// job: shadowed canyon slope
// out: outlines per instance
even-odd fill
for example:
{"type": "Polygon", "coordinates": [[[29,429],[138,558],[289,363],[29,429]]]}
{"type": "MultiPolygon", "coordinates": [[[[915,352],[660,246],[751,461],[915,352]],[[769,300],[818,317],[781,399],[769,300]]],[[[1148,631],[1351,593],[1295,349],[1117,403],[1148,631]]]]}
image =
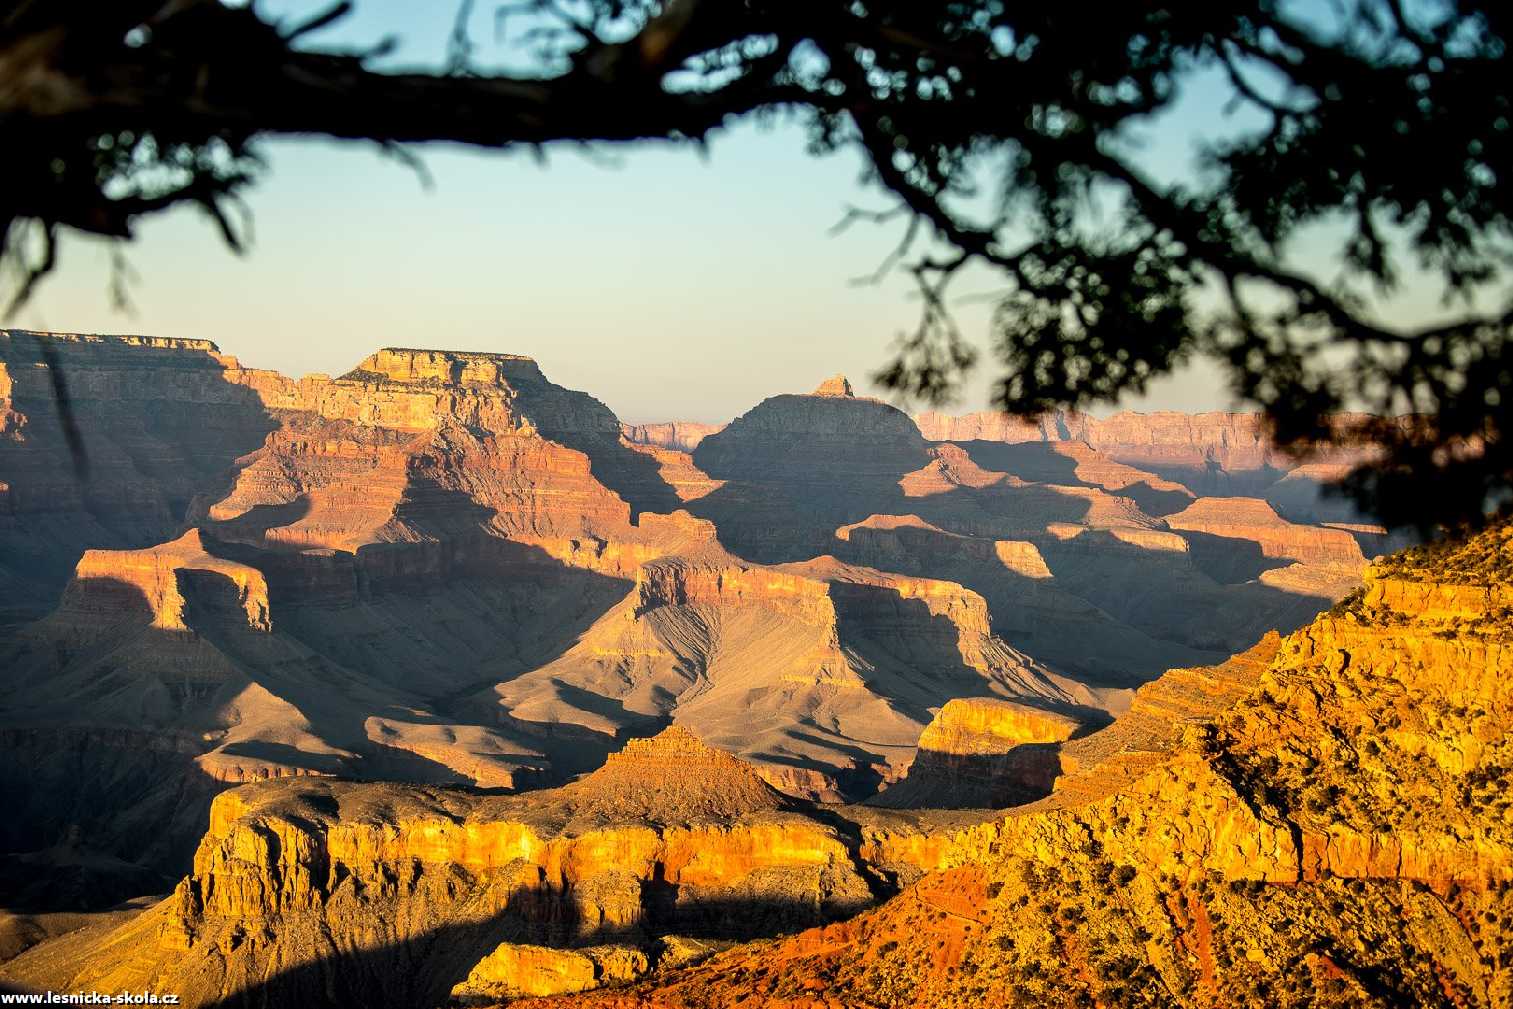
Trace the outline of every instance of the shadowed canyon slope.
{"type": "MultiPolygon", "coordinates": [[[[1031,444],[929,441],[909,416],[832,378],[810,395],[776,395],[724,427],[669,424],[626,428],[598,399],[554,385],[524,356],[381,349],[345,375],[292,378],[244,367],[208,342],[0,332],[0,790],[13,814],[0,829],[8,873],[39,858],[68,878],[79,905],[141,893],[144,872],[166,884],[185,870],[214,795],[237,783],[281,777],[327,776],[516,791],[558,784],[598,767],[627,741],[676,725],[747,761],[764,782],[795,798],[919,806],[932,758],[914,759],[925,728],[1003,704],[1086,736],[1129,705],[1133,689],[1168,668],[1201,666],[1247,646],[1271,627],[1294,628],[1350,590],[1379,541],[1368,532],[1325,527],[1281,505],[1254,479],[1210,486],[1141,469],[1133,454],[1104,455],[1097,438],[1031,444]],[[55,396],[63,383],[84,450],[74,456],[55,396]],[[1215,488],[1252,497],[1199,497],[1215,488]]],[[[954,805],[1019,801],[1050,787],[1045,763],[944,749],[945,768],[986,758],[979,785],[939,799],[954,805]]],[[[1161,459],[1204,457],[1211,470],[1276,459],[1262,448],[1216,454],[1210,421],[1198,418],[1187,450],[1160,420],[1161,459]]]]}

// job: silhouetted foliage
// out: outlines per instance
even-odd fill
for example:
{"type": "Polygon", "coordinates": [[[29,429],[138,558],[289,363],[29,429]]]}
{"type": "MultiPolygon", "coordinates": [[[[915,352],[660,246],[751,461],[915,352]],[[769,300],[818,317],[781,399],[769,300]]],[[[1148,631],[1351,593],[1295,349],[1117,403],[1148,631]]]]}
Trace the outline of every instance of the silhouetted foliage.
{"type": "Polygon", "coordinates": [[[534,73],[508,76],[476,71],[465,31],[456,33],[450,66],[426,73],[374,69],[374,52],[327,51],[307,37],[348,13],[346,3],[292,28],[215,0],[22,0],[0,17],[0,113],[8,148],[0,173],[0,229],[7,258],[21,268],[20,299],[53,265],[62,228],[129,240],[134,220],[186,202],[205,208],[234,248],[242,243],[234,201],[262,170],[253,143],[263,135],[314,134],[393,145],[441,139],[488,147],[659,139],[698,144],[731,119],[784,108],[808,126],[813,152],[864,151],[873,183],[897,205],[849,215],[905,229],[887,264],[917,278],[924,311],[879,379],[895,390],[942,401],[978,356],[951,320],[947,285],[972,263],[998,270],[1006,283],[992,327],[1001,406],[1022,414],[1109,401],[1200,355],[1221,362],[1235,395],[1264,409],[1284,445],[1365,439],[1383,446],[1381,465],[1356,473],[1350,489],[1391,522],[1475,518],[1510,482],[1503,389],[1510,384],[1510,191],[1502,175],[1513,160],[1507,43],[1513,9],[1491,0],[1344,0],[1330,5],[1258,0],[1127,4],[1066,0],[528,0],[498,8],[503,23],[524,16],[539,63],[534,73]],[[1141,167],[1130,134],[1172,107],[1196,74],[1264,124],[1212,142],[1187,172],[1160,178],[1141,167]],[[1385,318],[1386,297],[1410,279],[1441,288],[1448,321],[1405,327],[1385,318]],[[1299,264],[1294,245],[1304,235],[1333,245],[1326,263],[1299,264]],[[1335,417],[1349,403],[1367,407],[1377,419],[1335,417]]]}

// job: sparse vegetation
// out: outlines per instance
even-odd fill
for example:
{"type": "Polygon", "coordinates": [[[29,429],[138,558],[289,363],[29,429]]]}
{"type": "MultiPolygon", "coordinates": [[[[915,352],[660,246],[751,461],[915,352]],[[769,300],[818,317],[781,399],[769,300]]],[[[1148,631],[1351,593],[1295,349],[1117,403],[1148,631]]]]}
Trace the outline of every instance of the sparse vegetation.
{"type": "Polygon", "coordinates": [[[1448,584],[1513,585],[1513,517],[1505,515],[1479,535],[1453,534],[1392,554],[1378,562],[1378,568],[1390,577],[1419,581],[1430,581],[1448,584]]]}

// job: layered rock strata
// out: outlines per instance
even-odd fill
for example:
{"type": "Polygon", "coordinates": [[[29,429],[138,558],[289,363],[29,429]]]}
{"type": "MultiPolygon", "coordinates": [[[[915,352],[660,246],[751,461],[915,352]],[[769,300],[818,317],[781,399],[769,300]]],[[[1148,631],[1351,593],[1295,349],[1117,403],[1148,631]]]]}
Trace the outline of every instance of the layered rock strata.
{"type": "Polygon", "coordinates": [[[673,555],[642,565],[634,591],[557,659],[472,697],[476,710],[506,709],[517,726],[577,726],[606,738],[645,729],[673,716],[700,736],[754,762],[768,780],[793,793],[832,801],[866,796],[900,774],[932,709],[963,693],[1036,698],[1053,709],[1095,705],[1096,697],[995,637],[984,599],[955,583],[906,577],[823,558],[773,567],[749,564],[711,547],[695,553],[673,555]]]}
{"type": "MultiPolygon", "coordinates": [[[[723,545],[742,558],[773,564],[830,552],[847,561],[960,583],[988,599],[997,632],[1012,645],[1106,688],[1132,687],[1164,667],[1216,660],[1274,626],[1289,630],[1350,589],[1364,560],[1349,533],[1226,511],[1175,480],[1095,448],[1088,424],[995,434],[1023,441],[984,441],[985,431],[956,431],[921,419],[925,435],[979,435],[960,442],[923,440],[905,415],[882,403],[849,395],[839,382],[819,394],[772,397],[698,444],[693,461],[722,485],[688,502],[690,510],[715,522],[723,545]],[[1040,555],[1041,566],[1014,567],[1031,550],[1040,555]]],[[[1252,419],[1233,417],[1211,430],[1205,417],[1185,426],[1164,417],[1152,444],[1177,446],[1187,436],[1191,450],[1214,466],[1269,466],[1264,434],[1252,419]]]]}
{"type": "MultiPolygon", "coordinates": [[[[1369,448],[1346,446],[1332,447],[1303,461],[1274,445],[1262,414],[1215,412],[1188,414],[1167,411],[1148,414],[1126,411],[1102,419],[1073,411],[1053,411],[1037,421],[1027,421],[993,412],[953,416],[929,411],[914,417],[922,432],[932,441],[979,442],[1025,445],[1040,443],[1057,452],[1067,445],[1085,446],[1104,458],[1181,485],[1197,496],[1256,495],[1295,473],[1293,494],[1300,494],[1305,481],[1320,485],[1332,482],[1349,469],[1370,457],[1369,448]]],[[[1311,496],[1290,498],[1299,508],[1296,519],[1316,521],[1326,516],[1312,514],[1319,500],[1311,496]]],[[[1339,421],[1347,425],[1356,418],[1345,414],[1339,421]]]]}
{"type": "Polygon", "coordinates": [[[1063,746],[1068,766],[1054,794],[974,830],[952,850],[953,867],[926,876],[875,911],[797,936],[744,946],[619,991],[580,996],[559,1004],[609,1007],[857,1004],[873,1006],[1134,1005],[1506,1006],[1511,998],[1509,915],[1513,910],[1513,834],[1507,814],[1513,701],[1507,580],[1513,569],[1513,526],[1505,523],[1457,549],[1413,553],[1375,566],[1364,591],[1292,635],[1272,639],[1218,669],[1176,671],[1145,688],[1131,713],[1108,728],[1063,746]]]}
{"type": "Polygon", "coordinates": [[[214,793],[237,783],[290,775],[327,775],[502,789],[540,787],[595,768],[626,740],[675,722],[751,761],[765,781],[805,798],[862,800],[901,778],[932,715],[954,697],[991,697],[1097,720],[1128,705],[1133,688],[1167,666],[1203,666],[1271,627],[1300,623],[1348,588],[1344,566],[1264,554],[1250,533],[1174,528],[1168,519],[1203,506],[1181,485],[1069,442],[1036,465],[972,444],[931,443],[906,415],[833,379],[810,395],[773,397],[723,429],[626,430],[602,402],[552,384],[528,357],[384,348],[344,375],[292,378],[245,367],[207,342],[5,332],[0,340],[0,604],[16,621],[0,641],[0,786],[15,814],[0,826],[0,845],[82,879],[120,868],[120,883],[183,870],[214,793]],[[1262,555],[1255,578],[1224,583],[1203,569],[1215,539],[1262,555]],[[62,379],[83,445],[75,466],[54,379],[62,379]]]}
{"type": "Polygon", "coordinates": [[[51,610],[85,548],[138,549],[171,540],[183,531],[182,518],[192,498],[222,479],[237,458],[256,449],[275,425],[255,392],[227,380],[228,362],[209,341],[42,333],[0,329],[0,631],[51,610]],[[58,389],[67,397],[68,410],[59,410],[58,389]],[[78,439],[76,453],[70,439],[70,426],[78,439]]]}
{"type": "Polygon", "coordinates": [[[458,719],[447,711],[449,695],[479,683],[486,662],[502,677],[540,664],[625,594],[640,563],[667,550],[713,540],[713,528],[680,512],[654,462],[620,441],[619,422],[602,403],[550,384],[527,357],[391,349],[377,352],[345,376],[292,379],[240,366],[207,342],[4,334],[6,432],[0,456],[8,503],[1,518],[26,545],[18,571],[27,593],[45,588],[53,570],[25,553],[51,549],[73,569],[53,613],[0,643],[0,675],[7,689],[0,734],[8,756],[0,782],[18,815],[0,831],[8,851],[45,848],[69,831],[82,832],[85,846],[177,872],[212,794],[229,783],[292,774],[328,773],[514,788],[550,769],[549,755],[493,716],[458,719]],[[73,418],[83,435],[80,476],[71,472],[51,371],[65,375],[73,418]],[[46,481],[85,482],[65,495],[46,481]],[[114,515],[111,530],[88,517],[114,515]],[[71,541],[49,532],[72,524],[71,541]]]}

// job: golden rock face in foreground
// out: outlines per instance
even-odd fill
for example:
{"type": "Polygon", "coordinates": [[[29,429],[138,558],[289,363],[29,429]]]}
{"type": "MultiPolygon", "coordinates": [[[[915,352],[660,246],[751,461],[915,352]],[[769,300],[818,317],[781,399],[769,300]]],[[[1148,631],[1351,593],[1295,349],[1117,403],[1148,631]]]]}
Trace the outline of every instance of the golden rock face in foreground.
{"type": "Polygon", "coordinates": [[[619,945],[592,946],[575,949],[554,949],[549,947],[504,943],[473,967],[468,976],[453,989],[451,998],[465,1005],[491,1005],[503,997],[528,995],[537,996],[579,992],[603,985],[631,981],[645,973],[649,966],[646,954],[635,947],[619,945]]]}
{"type": "Polygon", "coordinates": [[[1509,791],[1513,720],[1513,523],[1504,522],[1456,549],[1410,551],[1376,564],[1364,590],[1309,626],[1211,671],[1179,670],[1144,688],[1129,716],[1065,748],[1067,769],[1054,795],[967,832],[953,849],[954,868],[927,875],[881,907],[844,922],[775,942],[749,945],[620,991],[588,994],[555,1006],[680,1009],[709,1006],[1508,1006],[1513,1000],[1513,797],[1509,791]]]}

